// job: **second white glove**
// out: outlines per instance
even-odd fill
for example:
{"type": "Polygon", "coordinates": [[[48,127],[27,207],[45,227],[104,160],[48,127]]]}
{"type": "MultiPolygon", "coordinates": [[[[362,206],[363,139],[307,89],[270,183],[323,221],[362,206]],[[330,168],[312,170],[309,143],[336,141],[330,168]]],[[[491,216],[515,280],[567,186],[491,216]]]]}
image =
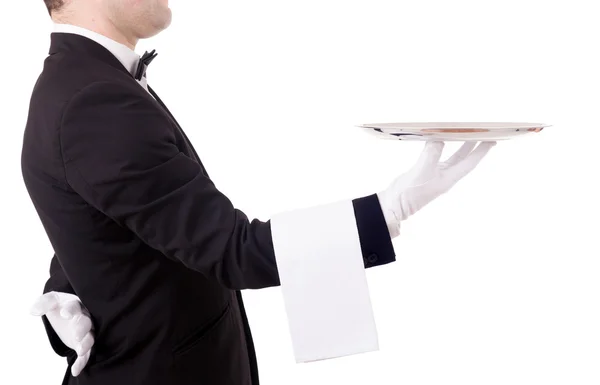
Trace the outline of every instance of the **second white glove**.
{"type": "Polygon", "coordinates": [[[92,347],[94,343],[93,327],[89,312],[82,304],[78,297],[72,294],[59,292],[48,292],[39,297],[36,301],[31,311],[31,315],[40,316],[45,315],[54,330],[63,343],[68,347],[76,351],[78,357],[71,368],[71,372],[74,377],[78,376],[84,368],[89,360],[92,347]]]}
{"type": "Polygon", "coordinates": [[[477,147],[475,142],[466,142],[446,161],[440,162],[441,157],[444,146],[444,142],[426,142],[423,152],[415,165],[407,172],[397,177],[387,189],[378,193],[378,197],[392,239],[400,234],[400,224],[427,204],[450,189],[457,182],[473,170],[497,142],[481,142],[477,147]]]}

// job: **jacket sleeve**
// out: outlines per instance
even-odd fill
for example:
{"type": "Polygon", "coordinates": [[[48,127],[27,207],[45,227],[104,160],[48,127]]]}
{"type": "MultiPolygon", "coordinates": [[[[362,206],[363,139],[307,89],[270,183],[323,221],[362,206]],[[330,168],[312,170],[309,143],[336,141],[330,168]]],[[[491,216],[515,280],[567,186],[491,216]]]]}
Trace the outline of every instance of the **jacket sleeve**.
{"type": "Polygon", "coordinates": [[[108,82],[91,84],[74,96],[65,109],[60,135],[66,178],[71,187],[91,205],[134,233],[147,244],[186,266],[214,279],[230,289],[255,289],[279,285],[270,230],[270,222],[250,221],[243,212],[235,208],[227,197],[219,191],[203,171],[200,164],[180,151],[175,136],[176,126],[150,97],[141,97],[137,89],[108,82]]]}

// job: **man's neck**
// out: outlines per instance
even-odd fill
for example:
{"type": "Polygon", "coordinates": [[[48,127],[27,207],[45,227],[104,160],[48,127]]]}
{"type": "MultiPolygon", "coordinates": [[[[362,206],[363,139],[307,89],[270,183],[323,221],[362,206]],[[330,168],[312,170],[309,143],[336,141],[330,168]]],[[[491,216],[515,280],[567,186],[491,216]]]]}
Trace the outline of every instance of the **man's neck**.
{"type": "Polygon", "coordinates": [[[134,51],[139,39],[128,35],[122,31],[121,31],[108,20],[97,19],[92,17],[93,18],[81,18],[77,19],[73,18],[55,18],[54,22],[62,24],[68,24],[87,29],[107,37],[130,48],[130,49],[134,51]]]}

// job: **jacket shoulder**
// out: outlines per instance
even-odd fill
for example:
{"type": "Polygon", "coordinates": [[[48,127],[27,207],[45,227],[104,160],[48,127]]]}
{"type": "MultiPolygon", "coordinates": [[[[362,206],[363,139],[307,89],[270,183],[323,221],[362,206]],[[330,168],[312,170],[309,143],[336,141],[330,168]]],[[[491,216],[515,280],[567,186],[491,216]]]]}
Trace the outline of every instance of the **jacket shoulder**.
{"type": "Polygon", "coordinates": [[[45,101],[50,103],[55,106],[65,104],[76,94],[82,90],[93,84],[101,82],[109,82],[117,85],[121,84],[124,86],[136,85],[135,80],[127,73],[106,63],[86,57],[82,57],[72,54],[59,53],[50,56],[45,60],[43,69],[37,81],[32,94],[32,98],[38,98],[39,101],[45,101]]]}

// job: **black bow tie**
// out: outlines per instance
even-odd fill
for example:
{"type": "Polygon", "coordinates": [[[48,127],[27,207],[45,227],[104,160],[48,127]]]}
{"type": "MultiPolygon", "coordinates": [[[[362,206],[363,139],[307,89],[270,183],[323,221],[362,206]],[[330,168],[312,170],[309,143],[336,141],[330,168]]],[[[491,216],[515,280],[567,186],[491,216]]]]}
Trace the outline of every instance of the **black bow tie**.
{"type": "Polygon", "coordinates": [[[149,54],[147,50],[141,58],[140,58],[137,69],[135,75],[135,79],[139,81],[144,77],[146,76],[146,72],[147,68],[152,61],[157,55],[153,49],[149,54]]]}

